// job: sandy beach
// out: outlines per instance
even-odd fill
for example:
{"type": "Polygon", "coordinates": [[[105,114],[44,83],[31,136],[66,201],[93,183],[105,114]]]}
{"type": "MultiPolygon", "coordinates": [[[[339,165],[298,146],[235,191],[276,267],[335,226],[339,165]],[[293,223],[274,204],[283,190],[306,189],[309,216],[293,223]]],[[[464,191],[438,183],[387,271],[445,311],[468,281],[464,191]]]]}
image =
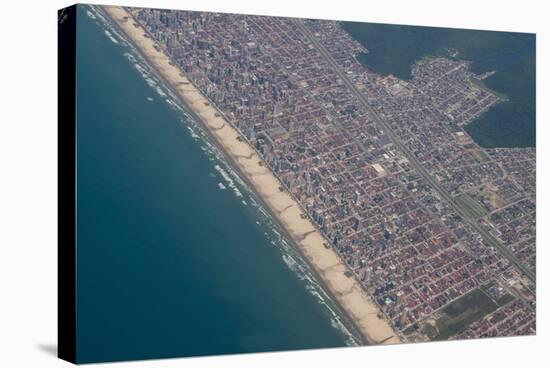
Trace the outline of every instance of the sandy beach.
{"type": "Polygon", "coordinates": [[[140,50],[159,74],[171,87],[211,134],[228,157],[233,161],[240,171],[283,226],[301,252],[315,271],[332,296],[365,340],[370,344],[393,344],[401,342],[388,321],[380,317],[379,308],[366,293],[356,279],[345,275],[348,268],[333,249],[323,246],[327,241],[306,216],[301,208],[287,192],[280,190],[281,184],[252,147],[243,139],[236,129],[229,124],[217,110],[193,85],[181,70],[172,63],[167,55],[155,47],[155,43],[123,8],[111,6],[102,7],[140,50]]]}

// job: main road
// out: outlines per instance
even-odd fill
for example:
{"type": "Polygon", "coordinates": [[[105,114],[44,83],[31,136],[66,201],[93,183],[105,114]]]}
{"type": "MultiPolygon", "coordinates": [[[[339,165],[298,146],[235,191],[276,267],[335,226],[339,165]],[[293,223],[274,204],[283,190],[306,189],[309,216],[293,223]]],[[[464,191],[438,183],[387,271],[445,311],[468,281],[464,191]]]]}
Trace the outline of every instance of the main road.
{"type": "Polygon", "coordinates": [[[438,193],[440,197],[447,201],[460,216],[478,232],[486,243],[492,246],[499,251],[527,277],[534,283],[536,282],[535,274],[519,261],[511,251],[482,227],[475,218],[472,218],[434,178],[421,164],[417,159],[400,140],[393,131],[389,124],[383,120],[367,101],[365,97],[349,79],[330,54],[317,40],[311,33],[304,24],[302,20],[297,19],[296,23],[302,32],[309,40],[334,71],[365,108],[376,122],[381,127],[391,140],[403,153],[415,169],[430,186],[438,193]]]}

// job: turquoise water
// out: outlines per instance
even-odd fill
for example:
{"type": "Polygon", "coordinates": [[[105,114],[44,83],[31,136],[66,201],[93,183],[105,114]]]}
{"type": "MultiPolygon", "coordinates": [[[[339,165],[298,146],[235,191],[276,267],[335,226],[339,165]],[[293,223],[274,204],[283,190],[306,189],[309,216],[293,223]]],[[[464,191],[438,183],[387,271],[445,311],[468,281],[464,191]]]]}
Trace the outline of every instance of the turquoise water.
{"type": "Polygon", "coordinates": [[[449,56],[449,48],[458,51],[457,59],[472,61],[471,70],[479,74],[493,70],[497,72],[485,80],[486,86],[506,97],[508,101],[496,105],[465,128],[482,147],[535,147],[536,123],[535,89],[536,83],[536,40],[534,34],[425,27],[349,22],[342,22],[343,28],[368,49],[370,53],[359,55],[359,61],[374,71],[384,75],[391,74],[405,80],[411,80],[411,68],[414,62],[425,56],[449,56]]]}
{"type": "Polygon", "coordinates": [[[353,343],[327,298],[306,267],[256,200],[190,118],[174,104],[137,54],[117,36],[114,29],[108,29],[89,7],[78,6],[77,95],[77,344],[78,362],[92,362],[346,346],[353,343]]]}

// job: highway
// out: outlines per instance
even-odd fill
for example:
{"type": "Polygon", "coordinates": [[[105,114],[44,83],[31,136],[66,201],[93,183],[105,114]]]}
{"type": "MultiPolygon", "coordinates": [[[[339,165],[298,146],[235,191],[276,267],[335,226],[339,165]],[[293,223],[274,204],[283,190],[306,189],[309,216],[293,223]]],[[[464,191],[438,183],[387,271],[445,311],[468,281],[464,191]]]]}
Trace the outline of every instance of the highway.
{"type": "Polygon", "coordinates": [[[422,178],[437,192],[440,197],[447,201],[460,216],[478,232],[486,243],[492,246],[500,252],[528,278],[531,282],[536,283],[536,279],[535,274],[521,263],[510,250],[488,232],[460,206],[456,202],[453,198],[420,163],[417,159],[400,140],[389,126],[368,103],[365,97],[349,79],[330,54],[314,37],[301,20],[296,20],[296,23],[302,32],[309,40],[329,65],[365,108],[370,115],[388,136],[395,146],[399,148],[422,178]]]}

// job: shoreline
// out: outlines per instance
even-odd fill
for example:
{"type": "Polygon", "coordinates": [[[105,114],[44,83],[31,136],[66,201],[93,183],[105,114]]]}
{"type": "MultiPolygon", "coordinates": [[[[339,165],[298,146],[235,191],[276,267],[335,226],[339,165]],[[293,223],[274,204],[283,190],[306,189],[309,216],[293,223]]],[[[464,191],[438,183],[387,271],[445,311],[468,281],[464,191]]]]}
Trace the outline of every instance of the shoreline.
{"type": "Polygon", "coordinates": [[[389,323],[383,318],[378,317],[379,309],[356,278],[344,275],[349,270],[334,249],[324,247],[326,240],[301,207],[287,191],[279,189],[282,185],[255,150],[230,123],[225,120],[222,113],[203,95],[163,51],[155,48],[156,43],[124,8],[112,6],[100,6],[104,11],[123,32],[142,55],[169,89],[175,94],[186,109],[203,127],[206,132],[257,197],[298,251],[334,303],[345,325],[355,337],[360,339],[361,344],[394,344],[402,342],[389,323]]]}

